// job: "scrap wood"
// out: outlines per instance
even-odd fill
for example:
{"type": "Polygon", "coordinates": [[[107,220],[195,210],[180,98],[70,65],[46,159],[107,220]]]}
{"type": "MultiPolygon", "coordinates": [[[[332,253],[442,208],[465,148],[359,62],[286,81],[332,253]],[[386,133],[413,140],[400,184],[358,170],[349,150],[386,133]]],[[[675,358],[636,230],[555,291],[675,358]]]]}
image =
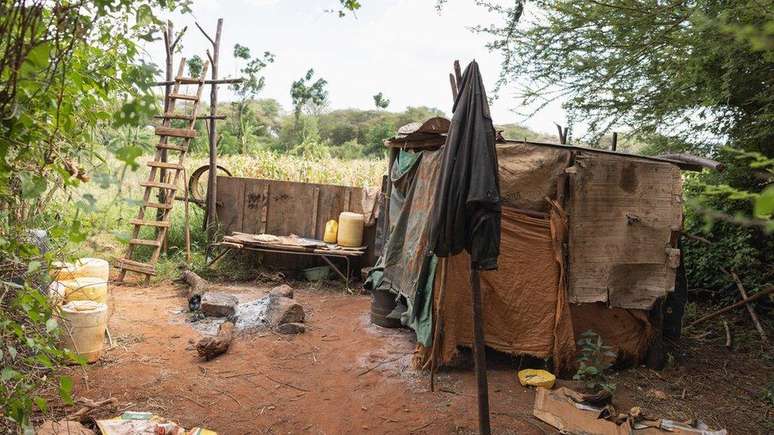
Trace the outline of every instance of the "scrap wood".
{"type": "Polygon", "coordinates": [[[312,391],[287,383],[277,380],[264,373],[260,373],[262,374],[268,379],[278,384],[303,392],[307,393],[312,391]]]}
{"type": "MultiPolygon", "coordinates": [[[[768,339],[764,330],[753,307],[749,304],[745,304],[745,308],[746,307],[754,324],[764,343],[768,344],[768,339]]],[[[737,288],[743,299],[748,299],[747,293],[743,286],[741,281],[737,275],[733,270],[728,270],[721,268],[722,271],[727,274],[730,275],[736,284],[737,288]]]]}
{"type": "Polygon", "coordinates": [[[725,320],[722,322],[725,330],[726,338],[725,346],[729,349],[732,345],[732,338],[731,334],[730,329],[727,322],[725,320]]]}
{"type": "Polygon", "coordinates": [[[118,400],[113,397],[107,399],[99,401],[95,401],[87,398],[80,398],[76,399],[75,403],[83,406],[75,412],[66,416],[66,420],[80,420],[89,414],[93,411],[104,406],[117,404],[118,400]]]}
{"type": "Polygon", "coordinates": [[[748,298],[745,298],[733,304],[707,315],[700,318],[692,322],[685,327],[685,329],[690,328],[700,323],[732,310],[741,306],[749,303],[764,296],[768,295],[774,292],[774,286],[771,286],[763,290],[762,290],[748,298]]]}
{"type": "Polygon", "coordinates": [[[234,327],[234,323],[227,321],[220,325],[217,336],[213,337],[203,337],[196,345],[197,353],[206,360],[210,360],[227,351],[233,339],[234,327]]]}

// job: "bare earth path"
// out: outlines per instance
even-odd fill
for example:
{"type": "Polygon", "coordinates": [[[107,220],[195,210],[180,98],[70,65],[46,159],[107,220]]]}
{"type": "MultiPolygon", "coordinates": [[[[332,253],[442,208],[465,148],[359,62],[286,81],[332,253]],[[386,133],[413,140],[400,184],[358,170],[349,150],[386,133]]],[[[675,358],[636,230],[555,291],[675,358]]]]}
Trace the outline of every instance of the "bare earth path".
{"type": "MultiPolygon", "coordinates": [[[[95,417],[109,418],[124,410],[151,411],[189,427],[199,426],[216,430],[221,435],[275,433],[341,434],[354,433],[437,434],[477,432],[475,380],[471,369],[439,372],[434,393],[429,392],[428,374],[410,368],[414,342],[411,332],[381,328],[368,323],[369,296],[348,296],[334,290],[296,289],[295,299],[305,307],[307,332],[296,336],[280,335],[266,329],[238,336],[227,353],[209,362],[200,361],[192,344],[202,337],[202,327],[187,323],[186,300],[174,285],[164,284],[149,287],[113,286],[114,310],[110,325],[115,344],[94,366],[68,369],[76,381],[74,395],[93,399],[118,398],[119,408],[100,410],[95,417]]],[[[700,418],[715,428],[726,428],[731,433],[771,433],[774,405],[761,396],[774,377],[770,361],[746,350],[722,348],[723,337],[716,334],[705,338],[681,340],[680,351],[674,355],[682,361],[674,368],[660,372],[638,367],[611,375],[618,387],[615,401],[620,410],[639,404],[664,417],[682,420],[700,418]]],[[[489,370],[490,400],[493,434],[556,434],[556,430],[531,416],[535,393],[517,384],[518,358],[502,360],[489,370]]],[[[272,287],[247,283],[218,286],[245,302],[262,297],[272,287]]],[[[742,314],[733,326],[737,332],[752,331],[742,314]]]]}
{"type": "MultiPolygon", "coordinates": [[[[369,296],[350,296],[321,291],[297,290],[295,298],[306,308],[308,331],[298,336],[279,335],[266,330],[239,336],[227,353],[209,362],[200,362],[190,342],[201,337],[180,312],[187,302],[173,285],[164,285],[147,288],[117,286],[112,289],[115,309],[109,325],[116,345],[97,364],[87,367],[85,379],[80,369],[72,370],[76,380],[75,395],[98,399],[117,397],[123,409],[151,411],[174,420],[187,427],[202,426],[225,434],[288,433],[336,434],[344,433],[471,433],[477,429],[474,377],[470,371],[445,372],[438,376],[436,393],[429,392],[428,375],[409,368],[414,345],[411,334],[405,331],[385,329],[368,324],[369,296]]],[[[490,372],[492,420],[495,433],[539,434],[553,430],[530,416],[534,394],[519,385],[513,370],[494,370],[490,372]]],[[[246,285],[226,289],[245,300],[261,297],[269,289],[246,285]]]]}

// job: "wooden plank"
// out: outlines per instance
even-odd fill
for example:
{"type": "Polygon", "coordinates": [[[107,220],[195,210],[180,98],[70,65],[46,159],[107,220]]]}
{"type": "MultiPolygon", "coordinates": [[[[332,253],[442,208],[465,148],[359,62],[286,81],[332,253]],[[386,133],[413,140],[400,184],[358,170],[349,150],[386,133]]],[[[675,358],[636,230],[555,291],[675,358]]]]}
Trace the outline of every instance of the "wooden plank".
{"type": "Polygon", "coordinates": [[[244,179],[245,186],[243,206],[242,231],[246,233],[258,234],[263,232],[263,209],[267,203],[268,187],[268,182],[263,180],[255,179],[244,179]]]}
{"type": "Polygon", "coordinates": [[[671,164],[641,160],[637,161],[616,156],[578,152],[575,165],[571,169],[571,184],[568,210],[569,220],[569,300],[574,303],[607,302],[613,307],[633,309],[649,309],[658,298],[666,295],[673,287],[675,272],[667,253],[673,231],[680,229],[682,218],[682,184],[679,168],[671,164]]]}
{"type": "Polygon", "coordinates": [[[192,101],[198,101],[198,97],[195,95],[191,95],[175,93],[171,93],[168,98],[175,99],[185,100],[192,101]]]}
{"type": "Polygon", "coordinates": [[[165,204],[154,202],[147,202],[143,204],[146,207],[150,207],[160,209],[172,209],[172,204],[165,204]]]}
{"type": "Polygon", "coordinates": [[[223,176],[218,178],[218,204],[223,204],[218,209],[218,219],[222,227],[225,234],[229,234],[235,231],[243,231],[243,217],[245,190],[246,179],[240,178],[223,176]]]}
{"type": "Polygon", "coordinates": [[[166,228],[170,227],[170,221],[158,221],[148,220],[136,219],[132,219],[128,222],[133,225],[140,225],[158,227],[162,227],[166,228]]]}
{"type": "Polygon", "coordinates": [[[317,239],[318,237],[318,214],[320,194],[320,187],[315,186],[313,192],[313,198],[312,209],[311,224],[312,232],[311,237],[317,239]]]}
{"type": "Polygon", "coordinates": [[[197,132],[195,129],[183,128],[177,128],[162,126],[156,126],[155,129],[155,134],[159,136],[177,137],[184,138],[194,138],[197,136],[197,132]]]}
{"type": "Polygon", "coordinates": [[[261,233],[265,233],[268,226],[268,209],[270,201],[270,183],[266,182],[264,186],[262,200],[261,212],[260,231],[261,233]]]}
{"type": "Polygon", "coordinates": [[[180,170],[184,169],[184,166],[176,163],[163,162],[157,161],[149,161],[146,166],[153,167],[163,168],[167,169],[180,170]]]}
{"type": "Polygon", "coordinates": [[[148,275],[155,275],[156,273],[154,265],[140,262],[132,260],[125,258],[120,259],[116,260],[116,267],[123,269],[148,275]]]}
{"type": "Polygon", "coordinates": [[[128,242],[131,244],[137,245],[152,246],[161,246],[161,242],[157,241],[158,240],[137,239],[132,239],[128,242]]]}

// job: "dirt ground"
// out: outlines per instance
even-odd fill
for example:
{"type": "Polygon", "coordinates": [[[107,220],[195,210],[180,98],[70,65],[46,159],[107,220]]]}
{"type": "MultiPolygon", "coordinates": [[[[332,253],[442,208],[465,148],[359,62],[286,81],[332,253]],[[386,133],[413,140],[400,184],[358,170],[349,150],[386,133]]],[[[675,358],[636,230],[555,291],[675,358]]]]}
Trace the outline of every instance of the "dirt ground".
{"type": "MultiPolygon", "coordinates": [[[[186,300],[175,285],[168,283],[151,287],[113,286],[114,314],[109,322],[114,344],[94,366],[70,369],[76,381],[74,395],[98,400],[113,397],[118,398],[118,408],[100,410],[98,417],[115,416],[124,410],[151,411],[189,427],[202,426],[222,434],[297,433],[328,434],[353,433],[477,433],[477,414],[474,376],[471,370],[442,371],[436,378],[436,392],[429,392],[429,374],[410,368],[414,344],[410,331],[385,329],[370,324],[368,317],[370,298],[327,289],[297,288],[295,298],[306,310],[307,332],[296,336],[280,335],[266,329],[238,336],[227,353],[209,362],[200,361],[192,344],[203,335],[187,321],[186,300]]],[[[773,408],[750,396],[762,389],[718,373],[761,368],[761,363],[729,358],[726,365],[709,372],[690,365],[658,373],[642,368],[627,370],[614,376],[622,406],[642,405],[677,418],[700,417],[712,426],[729,428],[730,433],[767,433],[773,408]]],[[[489,372],[491,418],[494,433],[534,434],[555,433],[554,429],[531,416],[534,392],[519,385],[515,375],[520,359],[499,358],[489,372]]],[[[258,299],[272,286],[249,283],[221,286],[222,290],[239,296],[240,300],[258,299]]],[[[693,356],[700,366],[711,353],[700,350],[693,356]]],[[[762,379],[771,379],[770,363],[762,379]]]]}

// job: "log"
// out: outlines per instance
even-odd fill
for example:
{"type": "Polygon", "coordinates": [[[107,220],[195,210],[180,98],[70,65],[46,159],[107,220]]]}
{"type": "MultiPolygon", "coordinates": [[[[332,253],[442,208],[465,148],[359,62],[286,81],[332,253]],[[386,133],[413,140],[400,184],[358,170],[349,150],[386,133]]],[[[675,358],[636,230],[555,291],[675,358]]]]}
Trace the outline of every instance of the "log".
{"type": "Polygon", "coordinates": [[[230,346],[233,339],[234,325],[231,321],[227,321],[220,325],[217,336],[213,337],[204,337],[197,343],[196,348],[199,356],[206,360],[210,360],[226,352],[230,346]]]}
{"type": "Polygon", "coordinates": [[[200,277],[195,273],[189,270],[182,271],[182,274],[180,280],[189,285],[189,289],[187,297],[188,298],[189,306],[192,310],[196,310],[200,305],[202,295],[210,289],[210,285],[207,281],[200,277]]]}
{"type": "Polygon", "coordinates": [[[706,168],[721,172],[726,168],[722,163],[709,159],[683,153],[669,153],[667,154],[663,154],[656,156],[657,158],[670,160],[699,167],[706,168]]]}

